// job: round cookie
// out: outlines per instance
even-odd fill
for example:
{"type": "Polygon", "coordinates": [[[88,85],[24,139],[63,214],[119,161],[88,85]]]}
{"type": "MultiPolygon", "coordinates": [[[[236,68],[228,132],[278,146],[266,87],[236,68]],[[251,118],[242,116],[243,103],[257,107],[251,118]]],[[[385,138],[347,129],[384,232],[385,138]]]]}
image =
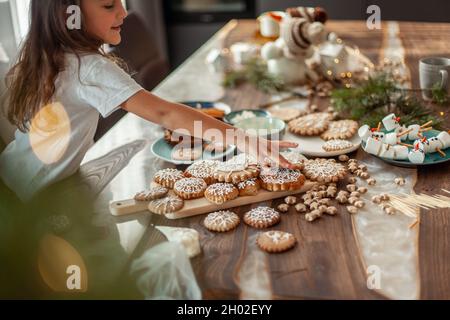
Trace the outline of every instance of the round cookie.
{"type": "Polygon", "coordinates": [[[251,227],[259,229],[263,229],[268,228],[279,223],[281,219],[280,214],[275,210],[269,207],[259,207],[247,212],[244,216],[244,222],[251,227]]]}
{"type": "Polygon", "coordinates": [[[205,218],[204,222],[204,226],[209,230],[215,232],[227,232],[232,230],[236,228],[240,223],[240,218],[234,212],[228,211],[219,211],[210,214],[205,218]]]}
{"type": "Polygon", "coordinates": [[[315,136],[319,135],[327,130],[331,119],[332,119],[332,115],[328,113],[314,113],[299,118],[294,120],[290,121],[288,125],[291,132],[302,136],[315,136]]]}
{"type": "Polygon", "coordinates": [[[334,139],[326,142],[322,147],[325,151],[329,152],[345,150],[350,149],[354,147],[354,144],[346,140],[334,139]]]}
{"type": "Polygon", "coordinates": [[[272,117],[280,119],[284,121],[290,121],[306,114],[307,112],[304,110],[302,110],[294,108],[284,108],[272,107],[268,109],[272,117]]]}
{"type": "Polygon", "coordinates": [[[150,201],[154,200],[159,199],[167,195],[169,191],[170,190],[164,187],[155,187],[148,190],[147,190],[137,193],[134,198],[137,201],[150,201]]]}
{"type": "Polygon", "coordinates": [[[285,151],[281,152],[281,155],[292,164],[296,165],[298,169],[299,170],[303,170],[304,166],[304,162],[308,159],[306,157],[299,152],[295,151],[285,151]]]}
{"type": "Polygon", "coordinates": [[[197,199],[203,197],[207,186],[206,182],[202,179],[198,178],[186,178],[179,180],[175,183],[174,188],[174,192],[181,198],[185,200],[197,199]]]}
{"type": "Polygon", "coordinates": [[[183,172],[179,170],[170,168],[168,169],[164,169],[157,172],[154,177],[154,182],[155,182],[164,187],[171,189],[173,189],[175,182],[179,180],[184,178],[183,172]]]}
{"type": "Polygon", "coordinates": [[[261,188],[261,184],[260,180],[256,178],[253,178],[248,180],[241,182],[237,184],[237,187],[239,191],[239,196],[256,196],[261,188]]]}
{"type": "Polygon", "coordinates": [[[265,251],[269,253],[281,253],[287,251],[291,249],[295,246],[297,241],[295,237],[291,234],[286,232],[278,231],[269,231],[259,234],[257,239],[257,243],[260,248],[265,251]]]}
{"type": "Polygon", "coordinates": [[[191,178],[189,177],[199,178],[203,179],[208,185],[212,184],[215,182],[214,173],[216,168],[219,163],[218,161],[212,160],[204,160],[196,162],[187,168],[184,174],[186,177],[191,178]]]}
{"type": "Polygon", "coordinates": [[[237,188],[233,184],[225,183],[217,183],[209,186],[206,190],[204,195],[207,200],[211,202],[219,205],[237,198],[239,196],[239,192],[237,188]]]}
{"type": "Polygon", "coordinates": [[[338,121],[330,121],[328,128],[320,137],[325,140],[342,139],[344,140],[352,138],[356,133],[358,129],[358,122],[351,120],[342,120],[338,121]]]}
{"type": "Polygon", "coordinates": [[[148,208],[152,213],[159,214],[166,214],[176,212],[180,210],[184,207],[184,201],[178,197],[174,196],[169,196],[167,197],[151,201],[149,204],[148,208]]]}
{"type": "Polygon", "coordinates": [[[300,189],[304,185],[305,179],[304,175],[298,170],[294,170],[276,167],[271,168],[266,168],[261,172],[260,177],[261,181],[262,181],[261,185],[263,189],[274,192],[283,191],[292,191],[300,189]]]}
{"type": "Polygon", "coordinates": [[[244,155],[242,156],[240,155],[226,162],[219,163],[215,171],[214,178],[220,182],[224,182],[236,184],[243,181],[253,178],[258,177],[260,171],[259,166],[255,163],[248,157],[244,155]]]}
{"type": "Polygon", "coordinates": [[[305,163],[305,167],[303,171],[305,175],[308,179],[312,181],[316,181],[320,183],[324,183],[337,182],[342,179],[347,175],[347,169],[343,165],[338,163],[332,159],[318,159],[314,160],[309,160],[305,163]]]}

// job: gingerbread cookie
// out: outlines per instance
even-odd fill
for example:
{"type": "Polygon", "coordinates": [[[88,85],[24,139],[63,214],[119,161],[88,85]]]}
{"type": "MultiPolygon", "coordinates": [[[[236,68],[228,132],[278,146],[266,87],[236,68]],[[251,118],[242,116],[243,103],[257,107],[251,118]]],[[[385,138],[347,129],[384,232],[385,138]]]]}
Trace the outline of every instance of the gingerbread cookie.
{"type": "Polygon", "coordinates": [[[216,168],[219,163],[218,161],[210,160],[204,160],[196,162],[186,169],[184,175],[189,178],[191,177],[203,179],[208,185],[212,184],[216,181],[214,178],[214,173],[216,168]]]}
{"type": "Polygon", "coordinates": [[[179,180],[175,183],[174,188],[174,192],[181,198],[185,200],[197,199],[203,197],[207,186],[206,182],[202,179],[198,178],[186,178],[179,180]]]}
{"type": "Polygon", "coordinates": [[[345,177],[347,173],[347,169],[343,165],[338,163],[334,160],[322,159],[317,159],[315,160],[309,160],[305,163],[305,167],[303,171],[305,175],[309,180],[318,182],[323,183],[337,182],[345,177]]]}
{"type": "Polygon", "coordinates": [[[192,161],[197,160],[201,158],[203,154],[203,150],[202,147],[193,147],[195,148],[176,146],[172,151],[171,156],[173,160],[182,161],[192,161]]]}
{"type": "Polygon", "coordinates": [[[334,139],[326,142],[322,147],[325,151],[329,152],[345,150],[350,149],[354,147],[354,144],[346,140],[334,139]]]}
{"type": "Polygon", "coordinates": [[[167,197],[151,201],[149,204],[148,208],[152,213],[159,214],[167,214],[179,211],[180,210],[184,207],[184,201],[178,197],[174,196],[169,196],[167,197]]]}
{"type": "Polygon", "coordinates": [[[306,114],[307,112],[304,110],[302,110],[294,108],[284,108],[272,107],[268,109],[272,117],[280,119],[284,121],[290,121],[306,114]]]}
{"type": "Polygon", "coordinates": [[[292,191],[300,189],[304,185],[305,179],[304,175],[298,170],[294,170],[276,167],[271,168],[265,168],[261,173],[260,178],[262,182],[262,188],[266,190],[274,192],[283,191],[292,191]]]}
{"type": "Polygon", "coordinates": [[[137,193],[134,198],[137,201],[150,201],[154,200],[159,199],[167,195],[169,191],[167,188],[163,187],[155,187],[148,190],[147,190],[137,193]]]}
{"type": "Polygon", "coordinates": [[[252,161],[253,160],[244,154],[236,157],[226,162],[219,163],[215,171],[214,178],[220,182],[224,182],[236,184],[243,181],[253,178],[258,177],[260,170],[258,165],[252,161]]]}
{"type": "Polygon", "coordinates": [[[244,222],[251,227],[259,229],[263,229],[268,228],[279,223],[281,219],[280,214],[275,210],[269,207],[259,207],[247,212],[244,216],[244,222]]]}
{"type": "Polygon", "coordinates": [[[320,137],[325,140],[342,139],[344,140],[352,138],[356,133],[359,127],[357,122],[352,120],[342,120],[338,121],[330,121],[328,128],[320,137]]]}
{"type": "Polygon", "coordinates": [[[179,180],[184,178],[183,172],[179,170],[175,169],[169,169],[164,169],[157,172],[154,177],[154,182],[155,182],[164,187],[171,189],[173,189],[175,182],[179,180]]]}
{"type": "Polygon", "coordinates": [[[283,151],[285,152],[281,152],[281,155],[292,164],[296,165],[298,169],[299,170],[303,170],[304,166],[304,162],[308,159],[299,152],[295,151],[283,151]]]}
{"type": "Polygon", "coordinates": [[[260,190],[261,186],[260,180],[256,178],[254,178],[238,183],[237,186],[239,193],[240,196],[256,196],[260,190]]]}
{"type": "Polygon", "coordinates": [[[215,232],[227,232],[237,228],[240,223],[240,218],[234,212],[228,211],[220,211],[209,214],[204,221],[204,226],[209,230],[215,232]]]}
{"type": "Polygon", "coordinates": [[[319,135],[327,130],[331,119],[332,119],[332,115],[328,113],[314,113],[299,118],[294,120],[290,121],[288,125],[290,131],[296,134],[303,136],[315,136],[319,135]]]}
{"type": "Polygon", "coordinates": [[[209,201],[216,204],[220,205],[224,203],[235,199],[239,196],[239,192],[237,188],[233,184],[225,183],[217,183],[212,185],[211,185],[206,189],[205,194],[205,198],[209,201]]]}
{"type": "Polygon", "coordinates": [[[278,231],[269,231],[260,234],[257,239],[257,243],[260,248],[265,251],[269,253],[279,253],[287,251],[293,248],[297,241],[295,237],[291,234],[286,232],[278,231]]]}

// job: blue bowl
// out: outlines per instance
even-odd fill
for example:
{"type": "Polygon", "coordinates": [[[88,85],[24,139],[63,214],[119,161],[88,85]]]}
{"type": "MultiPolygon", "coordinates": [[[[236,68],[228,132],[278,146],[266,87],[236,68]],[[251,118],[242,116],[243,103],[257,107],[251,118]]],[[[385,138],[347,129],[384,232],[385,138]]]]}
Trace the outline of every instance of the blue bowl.
{"type": "Polygon", "coordinates": [[[250,135],[257,136],[270,140],[280,140],[284,134],[286,130],[286,124],[283,120],[276,118],[255,117],[249,119],[243,120],[235,124],[235,127],[243,130],[250,135]]]}
{"type": "Polygon", "coordinates": [[[246,118],[249,119],[259,117],[267,118],[271,117],[271,115],[268,111],[262,110],[245,109],[245,110],[234,111],[226,115],[223,120],[227,123],[233,125],[247,119],[244,117],[248,116],[250,118],[246,118]],[[253,117],[250,116],[253,115],[253,117]]]}

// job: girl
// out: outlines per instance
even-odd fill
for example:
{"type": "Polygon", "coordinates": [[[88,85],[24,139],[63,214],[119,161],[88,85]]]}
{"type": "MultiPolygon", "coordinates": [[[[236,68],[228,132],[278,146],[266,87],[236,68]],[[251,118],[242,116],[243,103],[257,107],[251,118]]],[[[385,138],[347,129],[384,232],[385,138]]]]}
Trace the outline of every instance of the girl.
{"type": "Polygon", "coordinates": [[[22,201],[28,201],[40,190],[75,173],[87,151],[92,146],[99,115],[106,117],[120,108],[174,131],[182,130],[197,138],[202,138],[206,131],[212,129],[218,130],[222,137],[221,143],[235,145],[241,150],[263,159],[269,158],[283,167],[295,168],[278,154],[278,149],[296,147],[295,143],[257,139],[250,143],[251,139],[245,133],[186,106],[162,100],[141,88],[131,77],[118,66],[114,59],[102,50],[103,44],[118,45],[121,41],[120,28],[127,14],[120,0],[31,0],[31,24],[29,33],[19,55],[17,64],[10,70],[7,78],[8,94],[8,120],[18,127],[14,140],[0,156],[0,175],[6,185],[14,191],[22,201]],[[82,9],[81,29],[68,28],[69,11],[74,5],[82,9]],[[194,130],[194,121],[202,121],[202,132],[197,134],[194,130]],[[233,130],[233,136],[227,135],[227,130],[233,130]]]}

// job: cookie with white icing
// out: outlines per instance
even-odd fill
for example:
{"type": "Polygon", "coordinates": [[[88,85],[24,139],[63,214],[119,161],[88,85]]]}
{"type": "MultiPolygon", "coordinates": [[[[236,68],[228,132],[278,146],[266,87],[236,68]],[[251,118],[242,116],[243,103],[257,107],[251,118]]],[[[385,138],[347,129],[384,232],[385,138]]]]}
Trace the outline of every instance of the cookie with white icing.
{"type": "Polygon", "coordinates": [[[274,167],[270,168],[265,168],[261,173],[260,178],[262,182],[261,185],[263,189],[274,192],[283,191],[290,191],[299,190],[303,186],[305,182],[305,178],[303,174],[298,170],[287,169],[278,167],[274,167]]]}
{"type": "Polygon", "coordinates": [[[215,183],[216,181],[214,177],[214,173],[216,168],[219,163],[218,161],[212,160],[201,160],[203,161],[198,161],[188,167],[184,173],[185,176],[189,178],[191,177],[204,179],[203,180],[209,185],[215,183]]]}
{"type": "Polygon", "coordinates": [[[347,140],[335,139],[334,139],[326,142],[322,147],[325,151],[329,152],[346,150],[350,149],[354,147],[354,144],[347,140]]]}
{"type": "Polygon", "coordinates": [[[358,122],[351,120],[341,120],[339,121],[331,121],[328,128],[321,136],[322,139],[326,141],[336,139],[340,139],[344,140],[352,138],[358,130],[358,122]]]}
{"type": "Polygon", "coordinates": [[[289,130],[293,133],[303,136],[316,136],[321,134],[327,130],[329,126],[329,124],[332,119],[332,115],[328,113],[314,113],[296,119],[289,122],[288,127],[289,125],[289,130]]]}
{"type": "Polygon", "coordinates": [[[268,228],[277,224],[281,221],[281,216],[277,211],[272,208],[268,207],[259,207],[247,212],[244,216],[244,222],[248,225],[254,228],[261,229],[268,228]]]}
{"type": "Polygon", "coordinates": [[[153,181],[166,188],[173,189],[175,182],[179,180],[184,178],[183,172],[179,170],[168,168],[170,169],[165,169],[158,171],[155,175],[153,181]]]}
{"type": "Polygon", "coordinates": [[[286,160],[297,167],[298,170],[303,170],[304,166],[304,162],[308,159],[306,157],[299,152],[297,151],[284,151],[280,153],[286,160]]]}
{"type": "Polygon", "coordinates": [[[305,168],[303,171],[305,175],[309,180],[318,182],[323,183],[337,182],[342,179],[347,175],[347,169],[341,164],[332,159],[317,159],[315,160],[308,160],[305,164],[305,168]]]}
{"type": "Polygon", "coordinates": [[[257,241],[257,245],[263,250],[269,253],[279,253],[287,251],[291,249],[295,246],[297,241],[295,237],[291,234],[286,232],[278,231],[270,231],[259,234],[257,241]]]}
{"type": "Polygon", "coordinates": [[[240,222],[240,217],[233,212],[229,211],[219,211],[210,214],[205,218],[204,222],[204,226],[209,230],[215,232],[227,232],[233,230],[239,226],[240,222]]]}
{"type": "Polygon", "coordinates": [[[217,183],[211,185],[206,189],[205,194],[205,198],[209,201],[216,204],[220,205],[235,199],[239,196],[239,192],[237,188],[233,184],[227,183],[217,183]]]}
{"type": "Polygon", "coordinates": [[[261,188],[261,184],[260,180],[256,178],[251,178],[253,179],[246,180],[237,184],[237,187],[239,191],[239,196],[256,196],[261,188]]]}
{"type": "Polygon", "coordinates": [[[245,155],[240,155],[226,162],[219,163],[216,169],[214,174],[214,178],[220,182],[224,182],[236,184],[249,179],[258,177],[260,170],[258,164],[249,157],[245,155]]]}
{"type": "Polygon", "coordinates": [[[167,195],[169,191],[167,188],[158,186],[150,189],[151,190],[147,190],[137,193],[134,198],[137,201],[150,201],[154,200],[159,199],[167,195]]]}
{"type": "Polygon", "coordinates": [[[176,196],[169,196],[167,197],[151,201],[148,207],[149,211],[153,213],[162,215],[176,212],[180,210],[184,207],[184,201],[180,198],[176,196]]]}
{"type": "Polygon", "coordinates": [[[203,179],[197,178],[186,178],[179,180],[175,183],[174,187],[174,191],[181,199],[188,200],[200,198],[204,196],[204,193],[207,188],[207,184],[203,179]]]}

